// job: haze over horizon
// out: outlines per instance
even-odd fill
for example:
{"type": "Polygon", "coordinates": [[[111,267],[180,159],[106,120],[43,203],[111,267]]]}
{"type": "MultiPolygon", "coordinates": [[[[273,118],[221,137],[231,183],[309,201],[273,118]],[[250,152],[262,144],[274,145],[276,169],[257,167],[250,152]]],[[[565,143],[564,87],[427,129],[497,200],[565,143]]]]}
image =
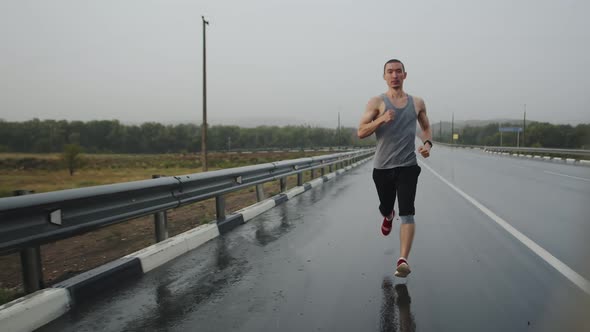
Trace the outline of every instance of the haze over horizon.
{"type": "Polygon", "coordinates": [[[522,119],[525,103],[528,119],[559,124],[589,123],[590,51],[590,24],[585,17],[590,10],[589,2],[576,0],[556,1],[499,1],[484,3],[461,0],[449,1],[348,3],[310,0],[275,2],[267,0],[239,1],[120,1],[81,2],[73,0],[59,0],[48,2],[7,0],[0,3],[0,41],[2,48],[0,59],[0,118],[9,121],[22,121],[34,118],[62,120],[118,120],[124,123],[202,123],[202,14],[211,22],[207,29],[208,120],[210,125],[303,125],[335,127],[340,113],[342,126],[356,127],[368,99],[387,90],[382,75],[383,62],[391,58],[401,58],[408,72],[405,91],[425,98],[431,122],[450,121],[453,111],[457,122],[467,120],[522,119]]]}
{"type": "MultiPolygon", "coordinates": [[[[280,127],[291,126],[304,126],[328,128],[337,128],[337,120],[332,124],[323,125],[300,121],[296,119],[288,120],[279,118],[269,119],[255,119],[235,119],[234,122],[212,122],[208,121],[209,127],[218,125],[223,126],[238,126],[244,128],[252,128],[262,126],[276,126],[280,127]]],[[[72,119],[34,118],[22,120],[7,120],[0,117],[0,121],[22,122],[29,121],[36,119],[41,121],[48,120],[60,121],[65,120],[70,122],[75,121],[81,121],[85,122],[94,121],[118,121],[124,125],[140,125],[149,122],[155,122],[164,125],[168,125],[189,124],[191,121],[122,121],[118,119],[96,119],[84,120],[72,119]]],[[[477,119],[455,120],[455,127],[459,128],[465,125],[476,126],[484,126],[488,124],[497,122],[519,124],[523,121],[523,119],[511,118],[512,119],[502,118],[495,119],[477,119]]],[[[358,124],[340,125],[344,128],[356,128],[358,124]]],[[[527,118],[527,125],[536,122],[543,122],[527,118]]],[[[452,120],[439,120],[445,125],[450,124],[452,120]]],[[[435,127],[439,125],[439,121],[431,121],[431,125],[435,127]]],[[[192,123],[200,126],[201,121],[192,121],[192,123]]],[[[548,122],[555,125],[562,125],[563,123],[548,122]]],[[[583,124],[590,124],[585,122],[572,125],[583,124]]]]}

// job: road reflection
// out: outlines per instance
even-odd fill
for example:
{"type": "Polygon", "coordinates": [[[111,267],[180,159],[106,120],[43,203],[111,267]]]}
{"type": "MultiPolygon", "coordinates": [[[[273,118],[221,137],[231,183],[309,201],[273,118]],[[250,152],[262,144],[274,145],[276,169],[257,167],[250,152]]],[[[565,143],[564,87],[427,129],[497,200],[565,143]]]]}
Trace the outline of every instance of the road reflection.
{"type": "Polygon", "coordinates": [[[281,206],[276,207],[260,220],[253,222],[256,228],[255,233],[255,239],[259,245],[264,246],[279,239],[282,236],[292,230],[293,226],[289,220],[289,211],[285,203],[280,205],[281,206]]]}
{"type": "Polygon", "coordinates": [[[414,331],[416,330],[416,325],[414,317],[411,312],[411,298],[406,284],[398,284],[394,285],[390,277],[384,278],[382,283],[383,297],[383,301],[380,314],[380,331],[386,332],[397,331],[403,332],[414,331]]]}
{"type": "Polygon", "coordinates": [[[173,329],[174,323],[183,320],[192,310],[217,298],[221,297],[228,287],[239,281],[249,268],[246,260],[232,256],[225,236],[221,236],[213,240],[215,247],[212,257],[208,257],[195,263],[198,265],[202,263],[202,267],[193,269],[185,269],[181,278],[171,278],[167,275],[163,276],[155,288],[155,307],[146,307],[146,312],[138,318],[128,321],[123,331],[167,331],[173,329]]]}

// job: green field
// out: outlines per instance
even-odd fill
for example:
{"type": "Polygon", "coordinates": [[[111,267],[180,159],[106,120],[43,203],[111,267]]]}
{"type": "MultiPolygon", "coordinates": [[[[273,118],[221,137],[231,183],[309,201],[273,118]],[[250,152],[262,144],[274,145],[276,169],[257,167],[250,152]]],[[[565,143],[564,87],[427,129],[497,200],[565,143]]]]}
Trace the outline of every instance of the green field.
{"type": "MultiPolygon", "coordinates": [[[[60,158],[60,154],[44,154],[0,153],[0,197],[6,197],[13,196],[13,190],[31,190],[37,193],[124,182],[149,179],[155,174],[166,175],[180,175],[201,172],[202,167],[198,154],[119,155],[113,154],[88,154],[82,155],[84,166],[71,177],[60,158]]],[[[222,169],[311,156],[322,154],[322,152],[283,152],[259,153],[209,153],[209,170],[222,169]]]]}

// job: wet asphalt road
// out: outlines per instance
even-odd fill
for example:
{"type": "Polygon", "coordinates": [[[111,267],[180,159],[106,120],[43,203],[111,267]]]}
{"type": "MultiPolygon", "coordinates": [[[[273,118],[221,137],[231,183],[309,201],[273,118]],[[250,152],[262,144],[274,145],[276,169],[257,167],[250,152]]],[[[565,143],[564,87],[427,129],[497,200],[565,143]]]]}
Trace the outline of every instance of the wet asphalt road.
{"type": "MultiPolygon", "coordinates": [[[[120,288],[97,297],[92,304],[76,308],[39,331],[510,331],[590,331],[590,296],[578,287],[426,169],[422,168],[416,202],[417,233],[409,261],[413,271],[407,280],[393,277],[394,264],[399,254],[399,221],[389,237],[381,236],[376,192],[371,179],[371,162],[274,208],[231,232],[147,274],[139,280],[122,283],[120,288]]],[[[590,179],[590,168],[496,156],[477,151],[447,148],[438,146],[426,163],[442,176],[491,210],[585,278],[590,279],[590,179]]]]}

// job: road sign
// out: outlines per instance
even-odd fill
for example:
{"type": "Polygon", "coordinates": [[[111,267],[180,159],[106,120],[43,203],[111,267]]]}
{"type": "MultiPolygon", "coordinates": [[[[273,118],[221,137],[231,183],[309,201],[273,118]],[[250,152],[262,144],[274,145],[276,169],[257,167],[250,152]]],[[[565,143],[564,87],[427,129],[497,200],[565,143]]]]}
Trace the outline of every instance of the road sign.
{"type": "Polygon", "coordinates": [[[453,134],[453,140],[458,140],[459,138],[459,134],[453,134]]]}

